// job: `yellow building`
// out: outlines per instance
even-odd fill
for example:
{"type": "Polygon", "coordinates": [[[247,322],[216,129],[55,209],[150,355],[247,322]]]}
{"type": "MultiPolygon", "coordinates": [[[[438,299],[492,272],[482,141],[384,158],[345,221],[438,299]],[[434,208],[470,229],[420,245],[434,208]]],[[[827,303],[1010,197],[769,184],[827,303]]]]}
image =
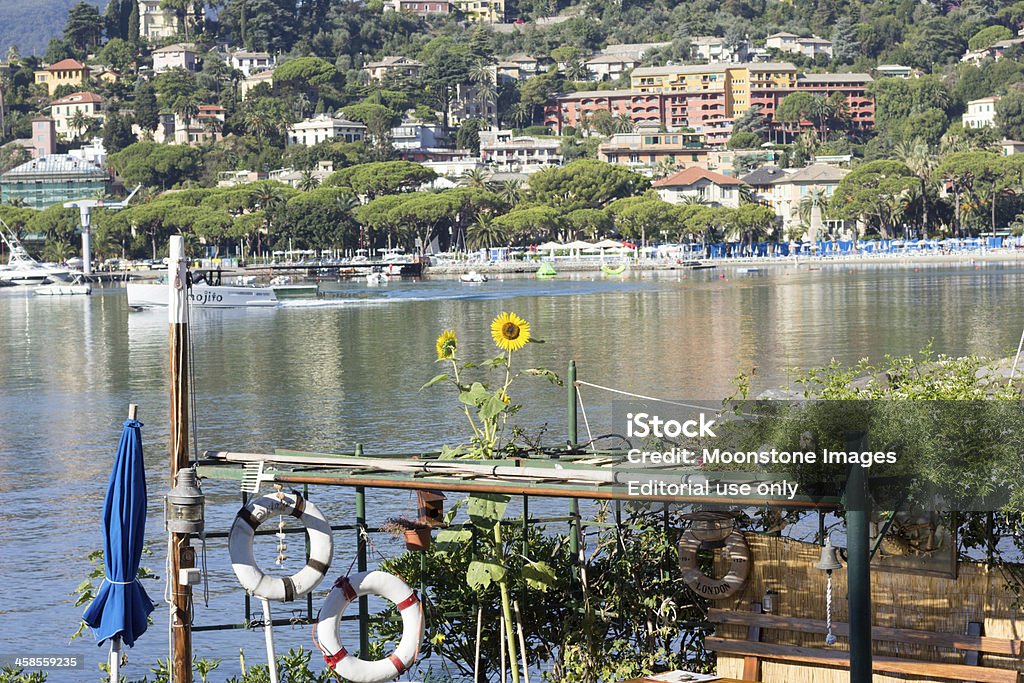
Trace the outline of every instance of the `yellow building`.
{"type": "Polygon", "coordinates": [[[35,72],[35,84],[46,84],[50,96],[52,97],[58,88],[65,85],[69,85],[77,87],[86,84],[90,73],[89,67],[73,59],[65,59],[35,72]]]}
{"type": "Polygon", "coordinates": [[[462,12],[467,20],[479,23],[499,23],[504,21],[505,13],[505,0],[455,0],[454,4],[458,11],[462,12]]]}
{"type": "Polygon", "coordinates": [[[731,118],[746,111],[754,104],[760,104],[758,94],[763,95],[767,91],[788,91],[796,88],[797,70],[792,63],[755,63],[737,64],[721,63],[704,65],[684,65],[636,68],[631,75],[631,85],[634,90],[647,93],[702,95],[704,100],[716,100],[725,106],[724,116],[731,118]]]}

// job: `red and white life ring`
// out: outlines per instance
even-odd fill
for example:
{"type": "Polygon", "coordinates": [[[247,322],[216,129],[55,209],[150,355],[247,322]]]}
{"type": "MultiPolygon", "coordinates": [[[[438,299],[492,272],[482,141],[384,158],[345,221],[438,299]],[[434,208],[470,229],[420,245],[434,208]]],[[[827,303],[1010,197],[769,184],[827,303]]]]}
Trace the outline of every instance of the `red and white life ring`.
{"type": "Polygon", "coordinates": [[[329,569],[333,553],[333,542],[330,524],[314,504],[301,496],[297,491],[289,492],[278,491],[253,500],[238,511],[229,536],[229,550],[233,569],[240,583],[250,594],[267,600],[288,601],[305,595],[317,587],[329,569]],[[256,529],[271,516],[290,515],[299,519],[305,526],[309,541],[309,557],[305,567],[292,576],[280,578],[266,575],[255,562],[253,543],[256,529]]]}
{"type": "Polygon", "coordinates": [[[416,660],[423,633],[423,617],[419,599],[414,591],[399,577],[380,571],[370,571],[338,579],[327,596],[320,610],[314,630],[314,642],[324,655],[325,662],[338,676],[353,683],[380,683],[391,680],[408,670],[416,660]],[[373,595],[382,597],[395,604],[401,613],[403,624],[402,638],[395,652],[382,660],[368,661],[350,655],[341,643],[339,636],[339,625],[346,609],[358,596],[373,595]]]}
{"type": "Polygon", "coordinates": [[[719,579],[708,576],[698,569],[698,553],[701,543],[690,530],[684,533],[679,542],[679,562],[684,582],[697,593],[710,600],[720,600],[730,597],[740,591],[746,583],[749,575],[751,558],[750,550],[745,538],[739,530],[733,529],[725,540],[725,546],[730,562],[728,571],[725,576],[719,579]]]}

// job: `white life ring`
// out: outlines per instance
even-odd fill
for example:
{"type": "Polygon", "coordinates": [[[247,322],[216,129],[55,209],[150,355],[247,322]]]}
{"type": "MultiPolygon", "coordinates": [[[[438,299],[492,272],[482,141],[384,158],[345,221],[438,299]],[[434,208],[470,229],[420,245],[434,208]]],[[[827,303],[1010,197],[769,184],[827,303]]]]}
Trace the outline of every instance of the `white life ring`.
{"type": "Polygon", "coordinates": [[[684,582],[697,593],[710,600],[721,600],[730,597],[742,589],[746,583],[750,569],[750,550],[745,538],[739,530],[733,529],[725,541],[725,547],[730,560],[729,570],[723,578],[716,579],[705,574],[697,568],[698,560],[697,554],[701,542],[689,531],[683,534],[679,542],[679,562],[684,582]]]}
{"type": "Polygon", "coordinates": [[[339,676],[353,683],[379,683],[391,680],[408,670],[416,660],[423,633],[423,618],[419,600],[415,592],[399,577],[382,571],[370,571],[338,579],[327,596],[320,610],[314,630],[314,642],[324,655],[325,664],[339,676]],[[401,613],[403,624],[402,638],[394,653],[381,660],[367,661],[350,655],[340,642],[339,627],[342,616],[351,602],[364,595],[374,595],[382,597],[395,604],[401,613]]]}
{"type": "Polygon", "coordinates": [[[229,549],[233,569],[242,586],[251,594],[267,600],[290,601],[311,592],[322,580],[329,570],[333,553],[333,539],[329,523],[313,503],[304,499],[297,491],[265,495],[251,501],[238,511],[230,532],[229,549]],[[268,576],[257,566],[254,556],[253,543],[256,529],[271,516],[290,515],[300,519],[305,526],[309,542],[309,557],[305,567],[292,576],[283,578],[268,576]]]}

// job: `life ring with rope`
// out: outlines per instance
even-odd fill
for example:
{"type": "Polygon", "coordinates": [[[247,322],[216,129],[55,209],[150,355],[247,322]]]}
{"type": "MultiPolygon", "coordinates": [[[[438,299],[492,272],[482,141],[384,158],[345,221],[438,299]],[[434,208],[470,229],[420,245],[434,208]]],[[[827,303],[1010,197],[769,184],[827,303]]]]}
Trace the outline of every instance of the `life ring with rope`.
{"type": "Polygon", "coordinates": [[[296,491],[287,492],[280,491],[253,499],[238,511],[229,535],[229,551],[233,569],[241,585],[252,595],[268,600],[289,601],[307,594],[316,588],[329,571],[333,553],[333,540],[330,525],[316,506],[296,491]],[[305,527],[309,543],[309,558],[304,568],[289,577],[275,577],[266,575],[257,564],[254,557],[253,544],[256,529],[269,518],[282,515],[290,515],[300,520],[305,527]]]}
{"type": "Polygon", "coordinates": [[[725,547],[730,562],[728,571],[722,578],[717,579],[702,573],[698,567],[698,553],[701,543],[690,530],[686,531],[680,539],[678,547],[680,568],[684,582],[699,595],[712,600],[720,600],[728,598],[740,591],[746,583],[750,572],[751,556],[750,549],[744,536],[739,530],[733,529],[725,539],[725,547]]]}
{"type": "Polygon", "coordinates": [[[380,683],[391,680],[408,670],[416,661],[423,634],[423,615],[421,603],[415,592],[400,577],[381,571],[370,571],[339,578],[327,596],[318,614],[313,630],[314,643],[323,654],[326,665],[343,679],[355,683],[380,683]],[[394,603],[401,614],[403,623],[402,637],[394,653],[383,659],[372,661],[364,660],[351,655],[340,642],[339,628],[344,612],[353,601],[364,595],[375,595],[394,603]]]}

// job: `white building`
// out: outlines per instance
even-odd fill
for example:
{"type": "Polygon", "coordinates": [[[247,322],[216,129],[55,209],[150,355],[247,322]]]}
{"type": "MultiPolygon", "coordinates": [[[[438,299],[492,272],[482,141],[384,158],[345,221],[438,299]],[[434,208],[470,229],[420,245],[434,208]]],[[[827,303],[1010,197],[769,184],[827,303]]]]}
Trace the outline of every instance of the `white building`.
{"type": "Polygon", "coordinates": [[[879,77],[887,77],[909,79],[914,75],[914,71],[911,67],[897,64],[880,64],[874,69],[879,77]]]}
{"type": "Polygon", "coordinates": [[[179,24],[178,17],[172,9],[161,8],[161,0],[138,0],[139,18],[139,34],[142,39],[153,42],[176,36],[179,30],[179,24]]]}
{"type": "Polygon", "coordinates": [[[269,70],[256,73],[242,80],[239,85],[240,95],[244,101],[252,90],[261,84],[265,83],[269,87],[273,87],[273,70],[269,70]]]}
{"type": "Polygon", "coordinates": [[[428,149],[443,147],[448,138],[440,124],[430,124],[407,120],[391,129],[392,145],[396,150],[428,149]]]}
{"type": "Polygon", "coordinates": [[[778,32],[767,37],[765,45],[769,49],[775,49],[780,51],[801,54],[807,57],[813,58],[820,54],[831,57],[833,53],[833,47],[831,41],[817,36],[812,36],[808,38],[802,38],[794,34],[786,32],[778,32]]]}
{"type": "Polygon", "coordinates": [[[355,142],[363,140],[366,135],[366,126],[360,123],[324,114],[313,118],[309,118],[288,127],[288,145],[298,145],[312,146],[330,140],[337,140],[347,142],[355,142]]]}
{"type": "Polygon", "coordinates": [[[967,110],[962,116],[962,122],[964,127],[977,129],[987,127],[993,127],[995,124],[995,114],[996,104],[1001,97],[995,96],[991,96],[967,102],[967,110]]]}
{"type": "Polygon", "coordinates": [[[748,61],[748,45],[746,41],[742,41],[737,47],[728,46],[724,38],[713,36],[698,36],[690,39],[690,53],[692,59],[709,63],[731,62],[731,63],[748,61]]]}
{"type": "Polygon", "coordinates": [[[546,167],[559,165],[563,162],[560,152],[560,139],[528,136],[515,136],[511,130],[492,130],[480,131],[480,157],[483,162],[498,171],[529,173],[546,167]]]}
{"type": "Polygon", "coordinates": [[[70,149],[68,152],[69,155],[90,163],[100,168],[106,167],[107,153],[103,144],[102,138],[94,137],[88,143],[77,149],[70,149]]]}
{"type": "Polygon", "coordinates": [[[652,186],[663,200],[675,204],[683,203],[687,199],[699,200],[711,205],[735,208],[739,206],[740,195],[739,190],[743,183],[735,178],[697,167],[690,167],[654,182],[652,186]]]}
{"type": "Polygon", "coordinates": [[[163,47],[153,51],[153,73],[158,74],[177,68],[192,72],[197,71],[198,61],[195,45],[191,44],[179,43],[163,47]]]}
{"type": "Polygon", "coordinates": [[[269,54],[265,52],[255,52],[240,50],[230,54],[230,65],[234,69],[242,72],[247,78],[255,74],[261,73],[274,68],[275,64],[274,58],[269,54]]]}
{"type": "Polygon", "coordinates": [[[1000,142],[1001,151],[1003,156],[1007,156],[1024,153],[1024,142],[1020,141],[1005,139],[1000,142]]]}
{"type": "Polygon", "coordinates": [[[424,64],[416,60],[402,56],[385,56],[380,61],[370,62],[363,67],[363,71],[367,72],[372,80],[382,80],[386,78],[404,77],[417,78],[424,64]]]}
{"type": "Polygon", "coordinates": [[[88,119],[94,119],[102,122],[104,118],[103,111],[103,98],[95,93],[87,92],[76,92],[52,102],[50,106],[50,116],[54,121],[57,136],[66,140],[77,138],[83,131],[74,127],[73,120],[79,112],[88,119]]]}

